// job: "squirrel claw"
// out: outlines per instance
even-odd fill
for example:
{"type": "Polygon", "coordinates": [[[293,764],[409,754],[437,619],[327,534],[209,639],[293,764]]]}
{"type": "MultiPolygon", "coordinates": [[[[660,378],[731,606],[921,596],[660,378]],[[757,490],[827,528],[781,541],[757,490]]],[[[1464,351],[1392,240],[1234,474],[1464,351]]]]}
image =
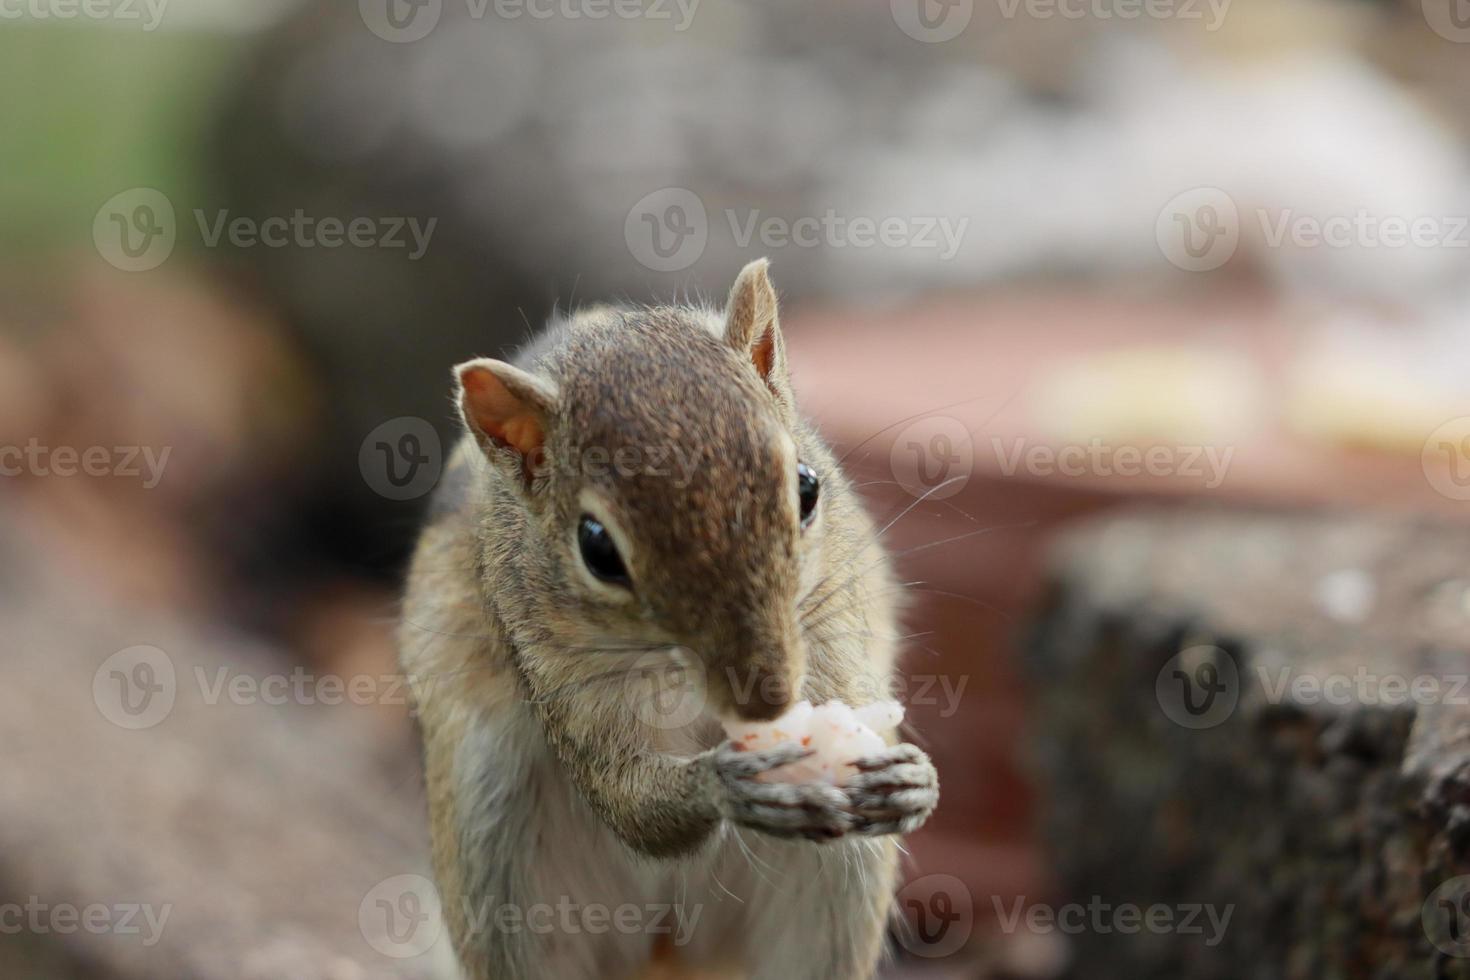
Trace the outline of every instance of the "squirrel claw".
{"type": "Polygon", "coordinates": [[[723,789],[723,814],[733,822],[773,836],[821,841],[835,840],[845,835],[851,825],[848,798],[839,788],[823,783],[766,783],[754,778],[762,773],[810,756],[812,752],[797,745],[782,746],[759,752],[741,752],[728,744],[715,751],[715,769],[723,789]]]}
{"type": "Polygon", "coordinates": [[[916,829],[924,823],[937,805],[939,794],[937,773],[927,755],[914,745],[905,743],[893,747],[879,755],[859,760],[854,764],[861,771],[843,787],[849,800],[853,832],[863,835],[904,834],[916,829]]]}

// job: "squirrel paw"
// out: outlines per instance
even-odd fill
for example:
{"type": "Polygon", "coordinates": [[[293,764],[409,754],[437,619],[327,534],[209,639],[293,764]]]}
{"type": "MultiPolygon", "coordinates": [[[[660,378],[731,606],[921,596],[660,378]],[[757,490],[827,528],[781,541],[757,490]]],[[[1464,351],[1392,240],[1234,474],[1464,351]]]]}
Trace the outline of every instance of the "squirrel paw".
{"type": "Polygon", "coordinates": [[[844,786],[853,822],[852,832],[865,835],[900,834],[911,832],[923,824],[936,807],[939,796],[937,772],[927,755],[915,745],[904,743],[892,747],[879,754],[854,762],[861,772],[844,786]]]}
{"type": "Polygon", "coordinates": [[[791,745],[755,752],[742,752],[727,744],[714,751],[715,771],[723,788],[724,814],[732,822],[778,837],[827,841],[842,837],[852,826],[847,795],[836,787],[822,783],[770,783],[758,781],[755,777],[762,773],[810,756],[812,751],[791,745]]]}

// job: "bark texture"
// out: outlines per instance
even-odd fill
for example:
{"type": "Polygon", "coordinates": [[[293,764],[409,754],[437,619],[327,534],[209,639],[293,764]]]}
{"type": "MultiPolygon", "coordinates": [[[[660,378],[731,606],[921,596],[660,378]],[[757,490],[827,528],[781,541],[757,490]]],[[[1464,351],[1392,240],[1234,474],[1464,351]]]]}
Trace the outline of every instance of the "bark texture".
{"type": "Polygon", "coordinates": [[[1030,639],[1028,661],[1036,694],[1036,746],[1061,903],[1164,906],[1177,926],[1192,905],[1211,905],[1232,915],[1219,943],[1176,927],[1125,932],[1115,914],[1070,935],[1073,975],[1098,980],[1191,980],[1470,977],[1470,735],[1470,531],[1388,519],[1173,511],[1136,513],[1085,526],[1064,539],[1055,552],[1049,601],[1030,639]]]}

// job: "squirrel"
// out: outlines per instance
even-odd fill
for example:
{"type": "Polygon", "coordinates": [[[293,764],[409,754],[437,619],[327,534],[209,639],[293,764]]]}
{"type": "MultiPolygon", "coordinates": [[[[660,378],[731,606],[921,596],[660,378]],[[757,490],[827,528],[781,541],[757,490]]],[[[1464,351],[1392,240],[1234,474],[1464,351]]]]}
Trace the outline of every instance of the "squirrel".
{"type": "Polygon", "coordinates": [[[767,260],[743,268],[722,311],[690,306],[596,307],[561,316],[512,363],[481,358],[457,366],[455,398],[466,433],[447,462],[407,576],[399,645],[422,736],[434,872],[443,913],[462,971],[473,980],[651,976],[658,970],[725,971],[759,980],[872,978],[879,964],[898,879],[898,836],[922,825],[938,802],[938,775],[924,751],[881,731],[887,750],[858,762],[859,775],[843,784],[765,782],[760,775],[810,754],[798,744],[747,752],[724,737],[718,718],[773,719],[801,698],[864,705],[889,691],[897,649],[898,585],[872,524],[830,450],[796,408],[767,260]],[[537,927],[529,910],[551,906],[608,913],[537,927]],[[629,910],[668,909],[681,928],[673,943],[650,914],[635,922],[629,910]],[[657,713],[669,690],[693,693],[695,709],[657,713]]]}

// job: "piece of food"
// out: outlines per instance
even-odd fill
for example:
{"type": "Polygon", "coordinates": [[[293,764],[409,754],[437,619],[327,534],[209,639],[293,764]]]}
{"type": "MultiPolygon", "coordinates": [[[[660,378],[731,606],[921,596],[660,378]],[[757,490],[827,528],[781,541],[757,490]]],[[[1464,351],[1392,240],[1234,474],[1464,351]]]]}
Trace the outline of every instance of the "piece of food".
{"type": "Polygon", "coordinates": [[[895,701],[879,701],[856,708],[834,700],[815,706],[805,699],[792,706],[786,713],[770,722],[723,721],[728,736],[741,751],[762,751],[791,742],[812,749],[814,755],[763,774],[760,778],[772,782],[823,782],[840,786],[858,772],[855,761],[881,752],[888,744],[879,733],[893,730],[903,718],[903,708],[895,701]]]}

